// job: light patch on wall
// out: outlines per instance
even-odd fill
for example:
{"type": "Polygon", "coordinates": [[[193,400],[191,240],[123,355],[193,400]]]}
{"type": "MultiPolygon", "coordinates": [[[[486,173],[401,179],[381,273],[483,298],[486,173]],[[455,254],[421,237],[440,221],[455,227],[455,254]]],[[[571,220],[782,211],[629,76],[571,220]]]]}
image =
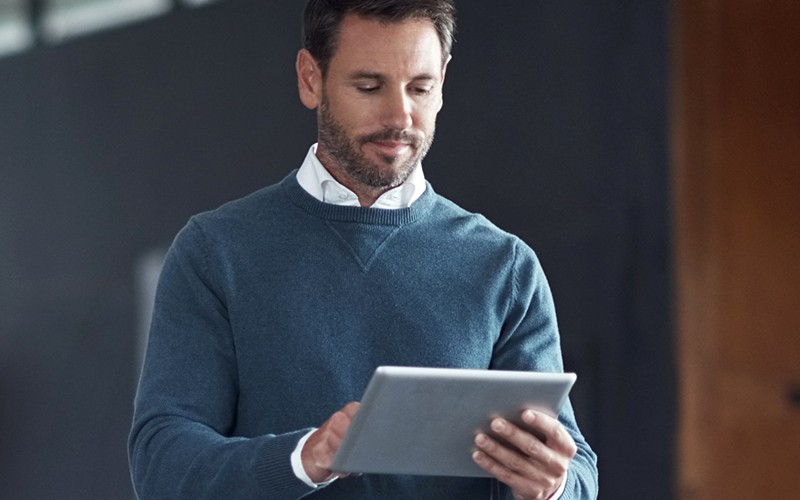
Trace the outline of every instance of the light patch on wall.
{"type": "Polygon", "coordinates": [[[44,5],[41,24],[43,38],[49,42],[59,42],[67,39],[97,31],[121,26],[165,13],[172,8],[173,0],[45,0],[44,5]]]}
{"type": "Polygon", "coordinates": [[[217,3],[222,0],[181,0],[181,3],[187,6],[192,7],[198,7],[207,5],[217,3]]]}
{"type": "Polygon", "coordinates": [[[136,362],[135,373],[138,380],[144,358],[146,348],[157,285],[166,252],[162,249],[154,249],[140,256],[136,263],[134,272],[137,297],[138,324],[137,333],[137,350],[135,358],[136,362]]]}
{"type": "Polygon", "coordinates": [[[34,45],[35,39],[34,33],[27,12],[28,7],[26,0],[3,0],[0,4],[0,57],[22,51],[34,45]]]}

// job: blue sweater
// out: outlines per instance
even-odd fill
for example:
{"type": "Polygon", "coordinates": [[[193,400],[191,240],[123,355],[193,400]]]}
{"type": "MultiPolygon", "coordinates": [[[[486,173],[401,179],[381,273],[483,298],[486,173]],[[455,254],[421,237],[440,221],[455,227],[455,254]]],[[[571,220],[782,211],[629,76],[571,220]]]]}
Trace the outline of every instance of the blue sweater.
{"type": "MultiPolygon", "coordinates": [[[[341,479],[314,491],[294,476],[289,456],[302,436],[348,402],[360,398],[374,369],[380,365],[401,365],[544,371],[563,370],[553,302],[546,279],[532,250],[519,239],[496,228],[483,217],[465,211],[435,193],[430,186],[410,208],[395,210],[334,206],[317,201],[300,187],[293,172],[281,182],[194,218],[180,231],[167,255],[158,287],[145,363],[136,399],[129,451],[133,481],[141,499],[292,499],[308,494],[309,498],[487,499],[494,485],[488,479],[371,475],[341,479]]],[[[595,498],[597,489],[596,457],[578,430],[569,402],[559,416],[579,448],[570,471],[563,499],[595,498]]]]}

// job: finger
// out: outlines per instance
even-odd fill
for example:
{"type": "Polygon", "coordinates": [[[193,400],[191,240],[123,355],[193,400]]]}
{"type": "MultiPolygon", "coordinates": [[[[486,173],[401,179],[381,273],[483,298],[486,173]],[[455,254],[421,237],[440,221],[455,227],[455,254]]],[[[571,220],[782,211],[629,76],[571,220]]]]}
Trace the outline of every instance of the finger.
{"type": "Polygon", "coordinates": [[[554,482],[552,477],[535,467],[523,456],[505,447],[485,434],[478,434],[475,441],[477,448],[472,455],[474,462],[491,475],[525,497],[535,497],[544,491],[548,491],[554,482]]]}
{"type": "MultiPolygon", "coordinates": [[[[351,402],[340,410],[333,414],[323,426],[325,427],[334,434],[341,440],[344,436],[353,418],[359,407],[359,402],[351,402]]],[[[335,443],[337,449],[339,443],[335,443]]]]}
{"type": "Polygon", "coordinates": [[[360,406],[360,402],[350,402],[340,411],[344,412],[348,417],[352,418],[358,410],[360,406]]]}
{"type": "Polygon", "coordinates": [[[313,433],[304,446],[304,456],[309,458],[314,467],[321,469],[328,469],[332,463],[333,457],[340,446],[354,415],[358,408],[358,403],[354,402],[347,405],[333,414],[322,426],[313,433]]]}
{"type": "Polygon", "coordinates": [[[351,402],[340,410],[333,414],[323,425],[317,432],[320,433],[319,438],[319,444],[315,451],[318,465],[328,468],[332,464],[333,457],[338,450],[353,418],[359,407],[359,402],[351,402]]]}
{"type": "Polygon", "coordinates": [[[490,459],[500,466],[516,473],[523,474],[529,474],[534,468],[526,456],[517,450],[505,446],[496,440],[484,433],[479,433],[475,438],[475,444],[478,450],[484,454],[490,459]]]}
{"type": "MultiPolygon", "coordinates": [[[[500,438],[515,448],[517,453],[533,468],[542,472],[548,477],[563,475],[568,467],[572,456],[560,450],[551,448],[538,437],[527,430],[523,430],[512,423],[502,418],[495,418],[490,424],[492,431],[500,438]]],[[[491,454],[506,466],[510,466],[509,460],[517,460],[513,457],[500,452],[491,454]]],[[[512,466],[512,470],[518,470],[512,466]]]]}
{"type": "Polygon", "coordinates": [[[543,437],[542,441],[550,448],[558,451],[572,458],[578,449],[573,439],[558,419],[544,413],[532,409],[528,409],[522,412],[522,421],[533,431],[543,437]]]}
{"type": "Polygon", "coordinates": [[[514,424],[503,418],[495,418],[490,423],[491,430],[500,438],[527,456],[536,458],[547,454],[548,450],[544,442],[538,437],[527,430],[522,430],[514,424]]]}

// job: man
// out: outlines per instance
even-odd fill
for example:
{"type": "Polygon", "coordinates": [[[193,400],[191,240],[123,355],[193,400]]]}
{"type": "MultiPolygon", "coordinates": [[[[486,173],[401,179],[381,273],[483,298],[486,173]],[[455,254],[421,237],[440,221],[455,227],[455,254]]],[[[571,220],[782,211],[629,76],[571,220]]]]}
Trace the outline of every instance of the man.
{"type": "Polygon", "coordinates": [[[596,458],[579,431],[568,402],[557,419],[535,411],[523,411],[524,428],[497,418],[490,424],[506,445],[478,433],[472,459],[497,479],[375,475],[339,476],[329,467],[373,370],[382,364],[546,371],[563,370],[551,293],[534,253],[521,241],[437,195],[425,181],[420,163],[432,142],[454,30],[454,9],[450,0],[310,0],[304,16],[304,45],[296,64],[301,102],[318,113],[318,139],[300,168],[280,183],[191,219],[170,248],[160,280],[129,445],[132,476],[140,498],[288,499],[301,497],[349,499],[596,498],[597,490],[596,458]]]}

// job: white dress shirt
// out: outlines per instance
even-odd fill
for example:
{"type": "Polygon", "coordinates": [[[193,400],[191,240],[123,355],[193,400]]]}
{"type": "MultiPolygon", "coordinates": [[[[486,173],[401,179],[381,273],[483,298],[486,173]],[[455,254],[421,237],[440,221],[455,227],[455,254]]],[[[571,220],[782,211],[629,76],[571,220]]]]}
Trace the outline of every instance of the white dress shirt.
{"type": "MultiPolygon", "coordinates": [[[[345,206],[360,206],[357,195],[334,179],[316,156],[317,144],[313,144],[309,150],[296,176],[299,184],[307,192],[321,202],[345,206]]],[[[383,193],[370,208],[394,209],[407,208],[422,195],[426,188],[426,184],[421,164],[419,162],[404,183],[383,193]]]]}

